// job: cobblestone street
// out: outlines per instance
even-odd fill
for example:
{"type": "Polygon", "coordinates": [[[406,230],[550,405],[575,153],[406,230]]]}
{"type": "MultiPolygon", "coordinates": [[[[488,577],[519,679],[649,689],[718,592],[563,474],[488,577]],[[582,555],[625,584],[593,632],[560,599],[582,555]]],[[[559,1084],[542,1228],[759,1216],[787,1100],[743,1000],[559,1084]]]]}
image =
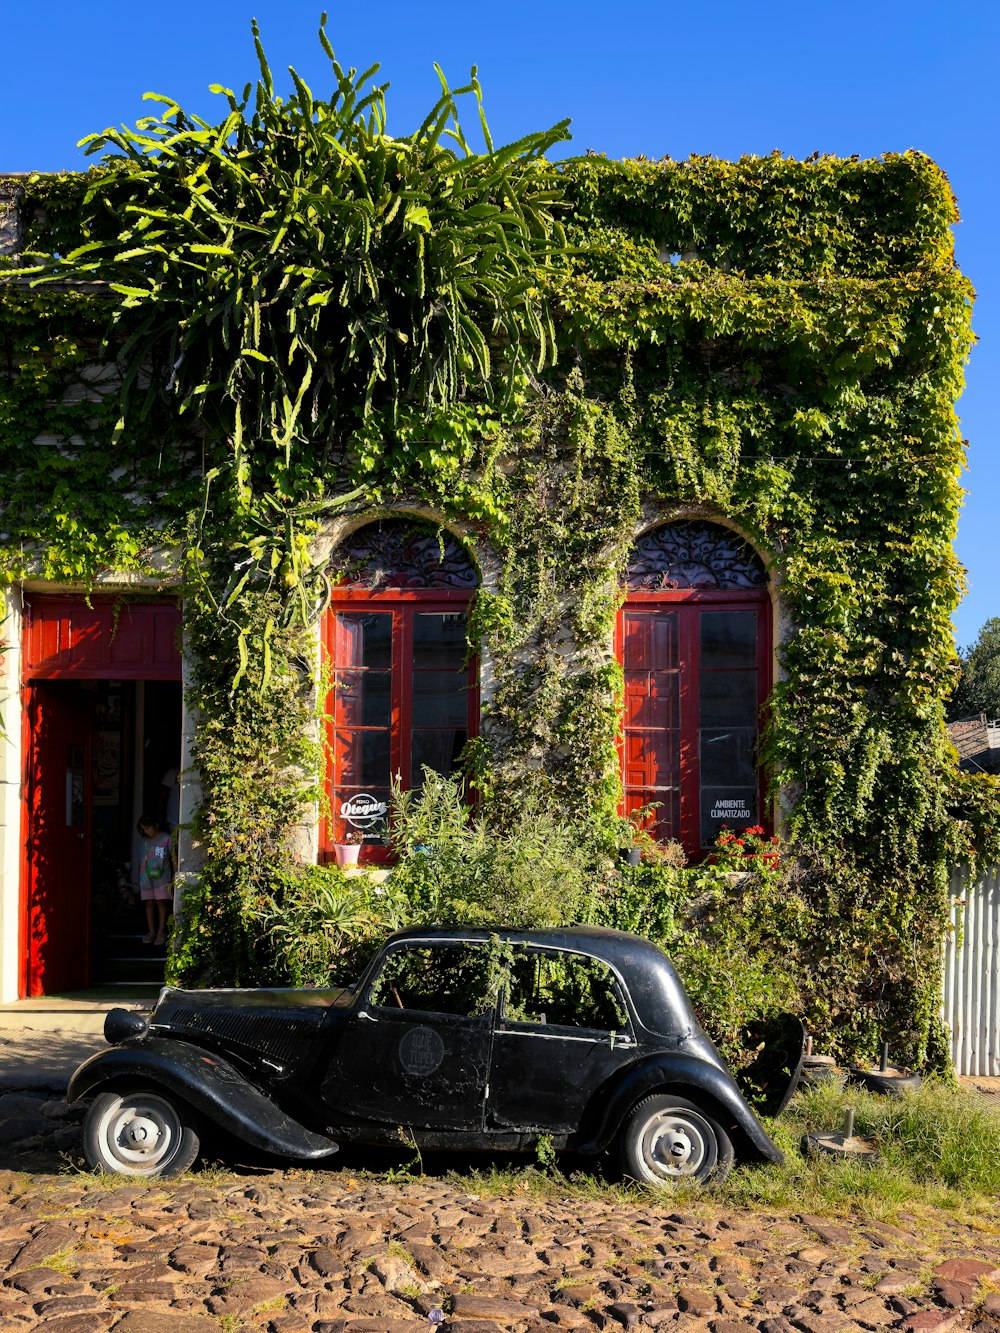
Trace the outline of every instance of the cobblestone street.
{"type": "Polygon", "coordinates": [[[79,1171],[77,1114],[52,1094],[8,1093],[1,1096],[0,1327],[79,1333],[233,1333],[242,1328],[280,1333],[414,1333],[439,1327],[447,1333],[540,1333],[544,1330],[675,1328],[723,1333],[837,1333],[883,1329],[1000,1331],[1000,1226],[977,1230],[941,1212],[923,1218],[897,1217],[894,1225],[726,1210],[709,1200],[622,1203],[614,1199],[483,1197],[468,1193],[452,1178],[387,1181],[341,1166],[315,1171],[252,1168],[239,1172],[209,1170],[174,1181],[143,1186],[79,1171]]]}

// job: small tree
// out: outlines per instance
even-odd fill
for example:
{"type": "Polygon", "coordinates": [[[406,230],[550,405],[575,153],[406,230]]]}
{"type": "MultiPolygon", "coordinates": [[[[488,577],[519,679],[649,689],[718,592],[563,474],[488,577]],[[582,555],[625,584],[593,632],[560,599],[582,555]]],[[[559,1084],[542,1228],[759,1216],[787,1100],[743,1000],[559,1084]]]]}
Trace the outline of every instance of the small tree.
{"type": "Polygon", "coordinates": [[[994,617],[985,622],[974,645],[960,651],[961,677],[948,706],[949,721],[983,714],[992,719],[1000,717],[1000,618],[994,617]]]}

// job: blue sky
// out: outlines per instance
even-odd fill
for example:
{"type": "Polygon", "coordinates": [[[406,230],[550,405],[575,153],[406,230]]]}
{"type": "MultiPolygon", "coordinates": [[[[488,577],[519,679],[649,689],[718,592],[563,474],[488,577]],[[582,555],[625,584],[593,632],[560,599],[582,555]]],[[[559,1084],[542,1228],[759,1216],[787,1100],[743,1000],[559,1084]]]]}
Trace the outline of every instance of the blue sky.
{"type": "MultiPolygon", "coordinates": [[[[494,139],[502,142],[570,116],[574,138],[566,152],[601,151],[613,156],[709,153],[726,158],[776,149],[796,157],[815,151],[868,156],[914,147],[942,164],[959,199],[963,220],[957,231],[957,259],[977,289],[975,347],[959,411],[969,444],[968,496],[959,529],[958,552],[969,571],[970,591],[955,616],[958,644],[970,644],[987,617],[1000,616],[1000,582],[993,569],[1000,523],[1000,457],[996,446],[1000,405],[1000,180],[994,154],[1000,122],[1000,7],[992,0],[866,0],[795,0],[703,0],[701,7],[626,0],[509,0],[484,6],[445,0],[381,0],[379,4],[331,7],[328,31],[341,62],[363,68],[379,59],[390,82],[389,127],[402,134],[415,127],[437,93],[435,59],[455,86],[478,64],[494,139]]],[[[239,88],[257,73],[248,23],[256,13],[276,79],[290,62],[317,92],[325,88],[324,60],[315,36],[321,5],[292,0],[151,7],[110,0],[50,0],[44,7],[10,6],[4,16],[4,71],[0,86],[0,171],[75,169],[84,164],[75,142],[84,135],[153,110],[140,99],[147,89],[170,94],[189,110],[217,116],[210,82],[239,88]]]]}

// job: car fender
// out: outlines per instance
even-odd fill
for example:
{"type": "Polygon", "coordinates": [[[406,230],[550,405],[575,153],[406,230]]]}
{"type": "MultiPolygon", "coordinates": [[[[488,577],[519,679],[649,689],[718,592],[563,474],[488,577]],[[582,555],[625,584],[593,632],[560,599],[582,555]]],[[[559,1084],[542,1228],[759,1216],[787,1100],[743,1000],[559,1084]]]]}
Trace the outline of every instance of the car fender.
{"type": "Polygon", "coordinates": [[[592,1102],[582,1122],[585,1137],[572,1145],[580,1153],[596,1153],[606,1149],[618,1133],[631,1109],[644,1098],[667,1088],[683,1096],[686,1090],[709,1097],[718,1107],[720,1120],[727,1132],[734,1129],[754,1154],[779,1165],[783,1160],[783,1154],[770,1138],[732,1079],[726,1072],[697,1057],[679,1054],[654,1056],[631,1066],[612,1084],[602,1089],[592,1102]]]}
{"type": "Polygon", "coordinates": [[[284,1112],[230,1063],[218,1055],[181,1042],[156,1037],[133,1043],[125,1043],[94,1054],[75,1071],[68,1086],[67,1100],[71,1102],[115,1084],[151,1084],[175,1093],[212,1122],[254,1148],[301,1160],[315,1160],[335,1153],[339,1146],[332,1140],[307,1129],[284,1112]]]}

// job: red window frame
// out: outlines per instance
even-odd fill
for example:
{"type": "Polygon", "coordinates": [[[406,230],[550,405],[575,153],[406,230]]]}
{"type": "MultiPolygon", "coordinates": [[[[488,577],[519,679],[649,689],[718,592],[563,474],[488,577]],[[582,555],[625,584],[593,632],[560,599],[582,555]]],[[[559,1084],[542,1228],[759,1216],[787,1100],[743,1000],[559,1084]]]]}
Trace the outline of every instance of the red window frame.
{"type": "MultiPolygon", "coordinates": [[[[630,591],[617,616],[615,643],[616,660],[625,667],[625,617],[632,613],[678,610],[679,737],[679,830],[677,836],[692,863],[705,859],[709,849],[701,840],[700,724],[701,640],[701,617],[705,612],[750,609],[757,613],[756,665],[757,677],[757,720],[755,739],[759,737],[764,707],[772,685],[772,630],[771,601],[766,589],[674,589],[654,591],[630,591]]],[[[628,783],[626,746],[629,735],[643,728],[629,728],[626,703],[618,744],[624,795],[620,811],[624,816],[642,802],[630,801],[630,793],[640,789],[628,783]]],[[[761,766],[756,764],[756,786],[758,821],[769,832],[773,825],[765,803],[767,782],[761,766]]]]}
{"type": "MultiPolygon", "coordinates": [[[[320,860],[334,860],[334,848],[345,826],[337,810],[332,808],[333,794],[338,786],[337,724],[339,714],[334,673],[339,669],[356,669],[353,664],[338,664],[336,657],[336,626],[338,613],[380,612],[392,614],[390,702],[390,775],[405,777],[404,790],[409,788],[411,753],[413,662],[413,620],[418,614],[467,614],[474,594],[465,590],[410,590],[394,588],[381,592],[362,588],[338,590],[323,621],[323,661],[331,685],[326,700],[327,757],[326,768],[326,790],[332,807],[322,814],[320,840],[320,860]]],[[[468,663],[467,739],[478,737],[480,704],[478,658],[472,657],[468,663]]],[[[360,848],[360,864],[386,862],[391,855],[384,843],[366,840],[360,848]]]]}

